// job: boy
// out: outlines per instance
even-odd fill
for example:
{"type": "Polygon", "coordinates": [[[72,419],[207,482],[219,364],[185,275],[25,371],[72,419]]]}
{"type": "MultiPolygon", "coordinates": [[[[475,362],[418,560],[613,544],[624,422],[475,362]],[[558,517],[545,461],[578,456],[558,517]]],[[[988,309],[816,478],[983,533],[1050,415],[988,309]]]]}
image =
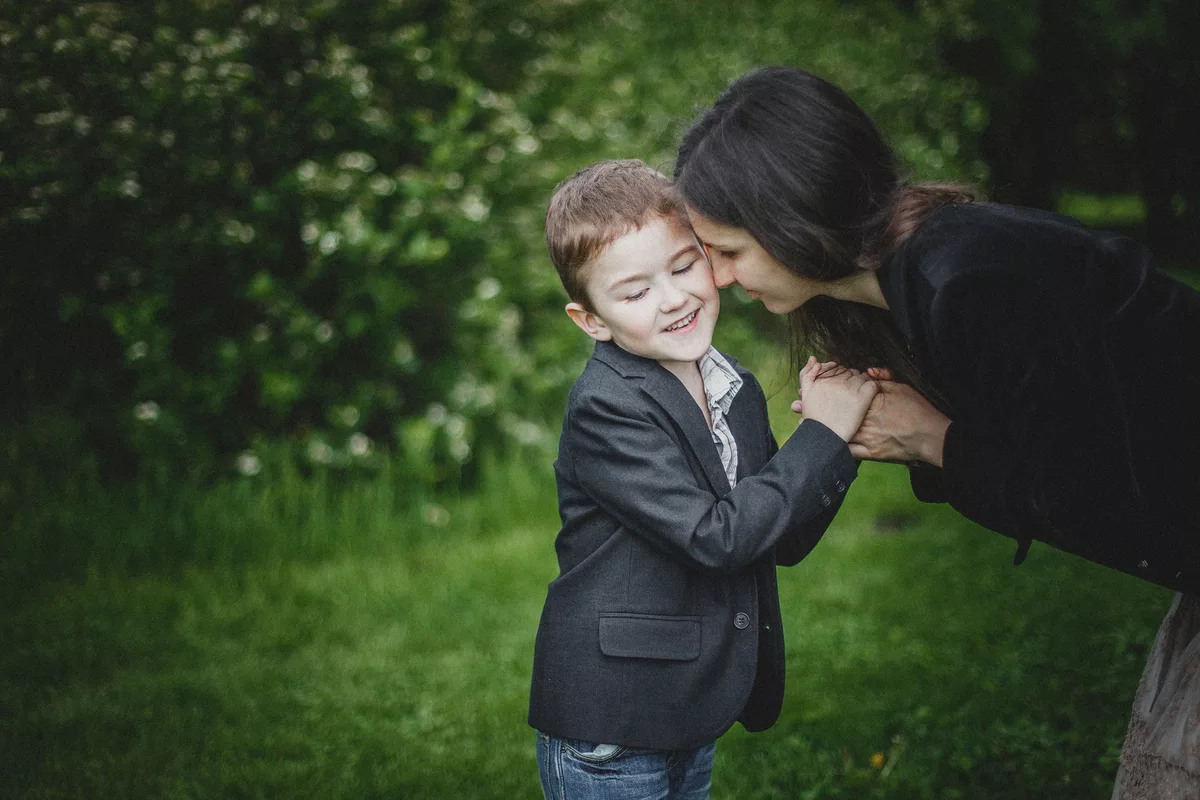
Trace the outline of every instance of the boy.
{"type": "Polygon", "coordinates": [[[708,263],[669,180],[637,160],[594,164],[558,186],[549,206],[546,226],[549,252],[571,301],[565,308],[573,322],[596,342],[594,353],[570,392],[555,468],[562,526],[555,543],[561,574],[550,584],[537,636],[528,722],[537,730],[539,771],[545,797],[708,797],[715,740],[737,720],[754,732],[774,724],[783,702],[784,655],[775,574],[776,563],[795,564],[811,550],[831,520],[858,468],[847,446],[875,392],[874,383],[853,372],[813,382],[819,369],[812,360],[802,374],[806,418],[780,450],[769,429],[764,394],[753,376],[710,346],[720,303],[708,263]]]}

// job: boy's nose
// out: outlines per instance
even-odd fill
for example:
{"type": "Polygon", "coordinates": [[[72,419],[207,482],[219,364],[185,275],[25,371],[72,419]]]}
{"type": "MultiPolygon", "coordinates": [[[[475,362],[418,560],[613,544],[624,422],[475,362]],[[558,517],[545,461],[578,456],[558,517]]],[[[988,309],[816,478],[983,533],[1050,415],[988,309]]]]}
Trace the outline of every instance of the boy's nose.
{"type": "Polygon", "coordinates": [[[678,308],[686,302],[687,293],[675,285],[672,281],[668,281],[662,293],[662,297],[660,306],[663,311],[669,311],[678,308]]]}

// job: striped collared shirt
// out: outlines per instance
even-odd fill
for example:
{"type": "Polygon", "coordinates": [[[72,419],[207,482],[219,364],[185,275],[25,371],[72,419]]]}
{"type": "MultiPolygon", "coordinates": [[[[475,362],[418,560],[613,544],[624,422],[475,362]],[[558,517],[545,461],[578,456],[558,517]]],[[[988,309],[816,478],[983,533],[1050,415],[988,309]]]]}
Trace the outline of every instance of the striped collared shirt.
{"type": "Polygon", "coordinates": [[[700,359],[699,363],[707,404],[712,422],[711,433],[731,487],[737,484],[738,454],[736,444],[726,417],[736,395],[744,382],[729,362],[712,346],[700,359]]]}

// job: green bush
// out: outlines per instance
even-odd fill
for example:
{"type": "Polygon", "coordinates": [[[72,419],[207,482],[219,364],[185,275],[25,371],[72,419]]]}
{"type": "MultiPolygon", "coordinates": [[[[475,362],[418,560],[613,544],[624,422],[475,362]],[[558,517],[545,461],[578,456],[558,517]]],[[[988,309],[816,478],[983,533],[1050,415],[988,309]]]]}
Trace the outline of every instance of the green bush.
{"type": "Polygon", "coordinates": [[[499,224],[492,223],[493,185],[503,185],[535,149],[525,120],[505,93],[522,75],[516,67],[537,46],[519,31],[477,23],[501,12],[476,3],[471,16],[446,3],[345,2],[244,4],[199,1],[182,3],[5,3],[0,98],[1,174],[7,195],[0,226],[7,249],[2,333],[13,374],[3,401],[20,414],[35,405],[58,404],[82,422],[86,443],[112,461],[119,455],[175,460],[238,452],[259,437],[299,436],[314,462],[335,463],[366,459],[378,444],[416,454],[436,480],[438,465],[466,462],[477,439],[520,427],[517,385],[532,365],[520,339],[513,277],[523,265],[491,255],[499,224]]]}
{"type": "MultiPolygon", "coordinates": [[[[10,438],[6,459],[59,461],[91,452],[102,476],[137,474],[146,467],[253,475],[256,462],[283,442],[311,469],[369,467],[396,457],[415,486],[472,480],[479,450],[548,443],[564,393],[590,347],[562,318],[562,293],[545,258],[541,232],[544,203],[557,180],[599,157],[636,156],[669,171],[680,128],[734,76],[758,63],[781,62],[810,67],[840,82],[871,111],[920,175],[982,176],[971,142],[982,120],[969,83],[943,74],[930,35],[886,2],[847,4],[824,0],[793,4],[529,2],[516,9],[498,0],[232,3],[216,0],[116,4],[0,1],[0,230],[5,268],[0,301],[0,342],[6,354],[0,408],[21,434],[10,438]]],[[[730,302],[719,343],[738,350],[774,319],[730,302]]]]}

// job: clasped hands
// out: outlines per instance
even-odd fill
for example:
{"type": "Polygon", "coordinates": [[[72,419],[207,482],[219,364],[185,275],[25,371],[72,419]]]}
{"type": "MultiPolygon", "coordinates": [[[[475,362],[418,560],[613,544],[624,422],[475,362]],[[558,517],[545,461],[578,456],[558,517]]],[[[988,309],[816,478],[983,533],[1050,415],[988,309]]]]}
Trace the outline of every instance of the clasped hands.
{"type": "Polygon", "coordinates": [[[923,462],[941,467],[946,432],[951,421],[911,386],[894,381],[890,369],[870,368],[865,373],[830,362],[818,362],[811,357],[801,372],[798,399],[791,404],[793,412],[818,419],[832,428],[848,442],[851,455],[858,459],[893,462],[923,462]],[[831,380],[836,386],[822,383],[831,380]]]}

